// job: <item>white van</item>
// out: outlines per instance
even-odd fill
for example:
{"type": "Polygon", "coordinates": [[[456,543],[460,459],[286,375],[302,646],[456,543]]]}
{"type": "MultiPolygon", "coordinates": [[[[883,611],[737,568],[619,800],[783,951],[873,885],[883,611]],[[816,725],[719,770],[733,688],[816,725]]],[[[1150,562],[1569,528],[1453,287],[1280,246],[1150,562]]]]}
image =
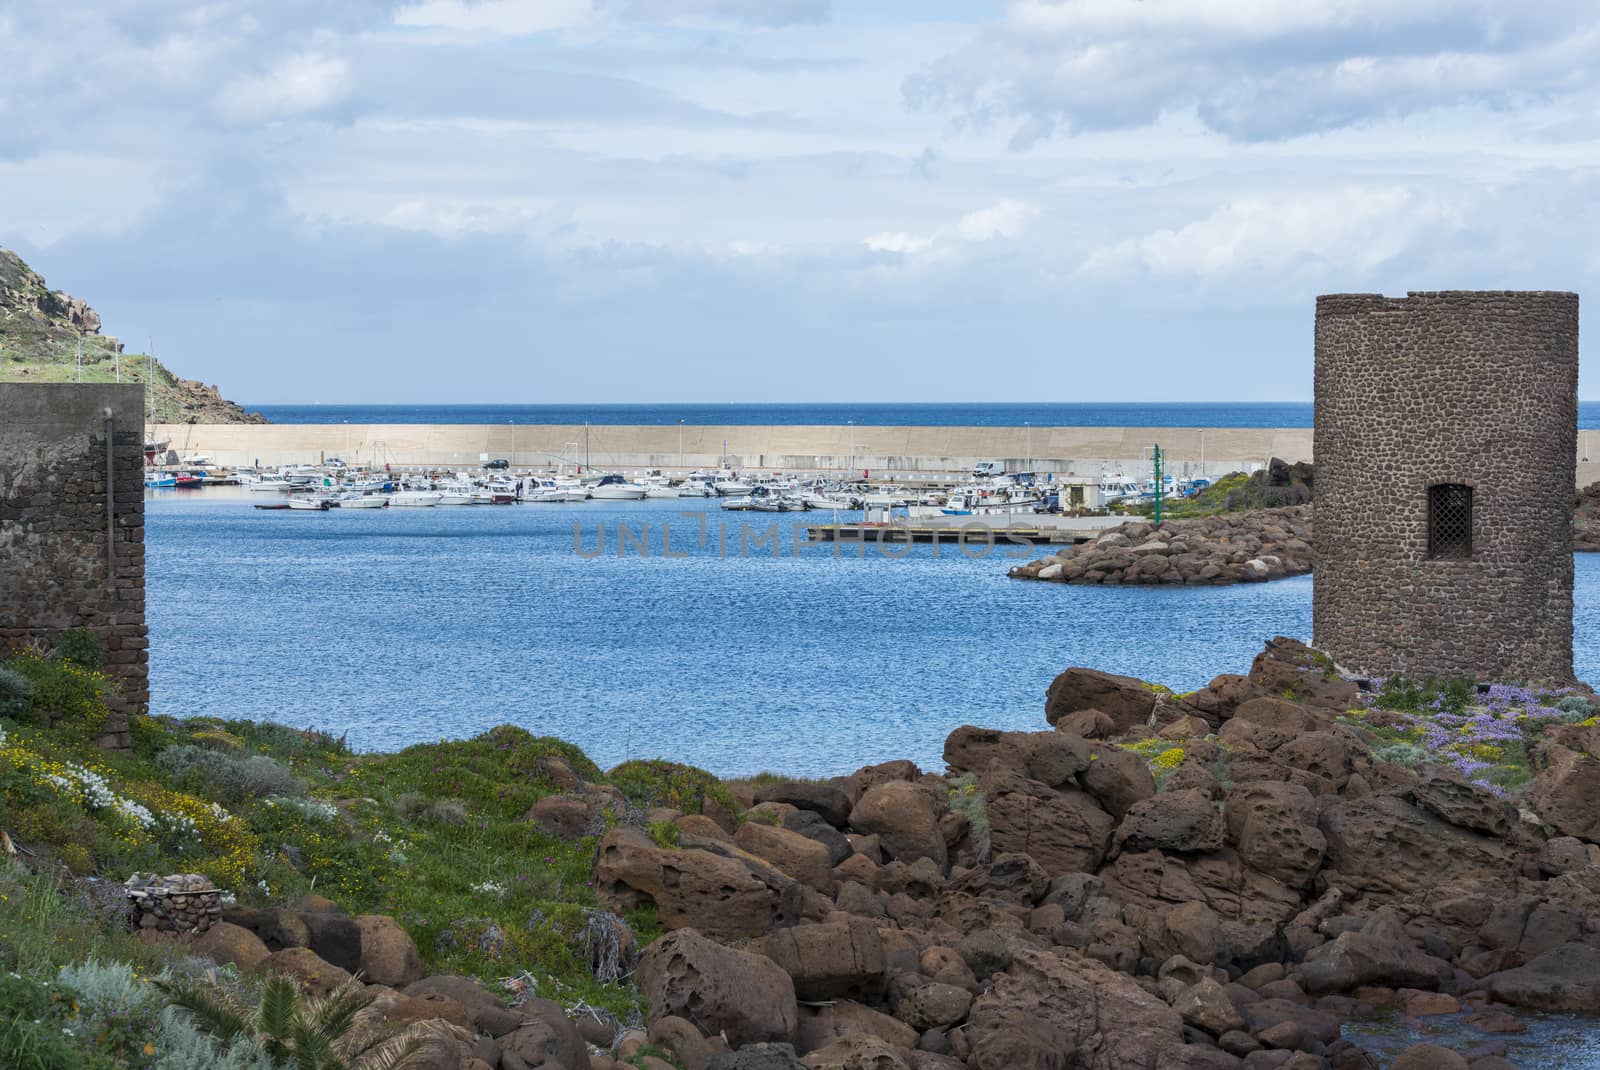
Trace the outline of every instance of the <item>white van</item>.
{"type": "Polygon", "coordinates": [[[1006,475],[1006,466],[1004,461],[993,460],[980,462],[975,465],[972,474],[974,478],[992,478],[1006,475]]]}

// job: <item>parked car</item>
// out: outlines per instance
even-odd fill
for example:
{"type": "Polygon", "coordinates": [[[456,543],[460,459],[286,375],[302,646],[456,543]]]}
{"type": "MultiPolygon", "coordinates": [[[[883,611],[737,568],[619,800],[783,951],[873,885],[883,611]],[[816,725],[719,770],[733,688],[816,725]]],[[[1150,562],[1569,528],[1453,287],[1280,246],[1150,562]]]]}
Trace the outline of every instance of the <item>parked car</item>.
{"type": "Polygon", "coordinates": [[[487,470],[504,470],[509,468],[509,461],[506,459],[495,459],[484,463],[482,467],[487,470]]]}
{"type": "Polygon", "coordinates": [[[992,478],[1006,475],[1006,466],[1004,461],[993,460],[980,462],[975,465],[972,474],[974,478],[992,478]]]}

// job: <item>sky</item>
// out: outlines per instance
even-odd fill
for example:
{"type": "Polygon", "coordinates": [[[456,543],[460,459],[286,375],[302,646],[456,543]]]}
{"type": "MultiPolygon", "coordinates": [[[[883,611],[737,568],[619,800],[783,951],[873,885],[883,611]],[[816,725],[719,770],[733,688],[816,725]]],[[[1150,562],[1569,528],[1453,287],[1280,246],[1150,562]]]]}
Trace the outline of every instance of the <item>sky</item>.
{"type": "MultiPolygon", "coordinates": [[[[0,0],[0,241],[102,314],[106,331],[245,402],[1099,401],[1309,400],[1316,294],[1476,288],[1594,290],[1600,264],[1600,4],[1578,0],[721,0],[0,0]]],[[[1600,376],[1588,374],[1581,394],[1600,398],[1600,376]]]]}

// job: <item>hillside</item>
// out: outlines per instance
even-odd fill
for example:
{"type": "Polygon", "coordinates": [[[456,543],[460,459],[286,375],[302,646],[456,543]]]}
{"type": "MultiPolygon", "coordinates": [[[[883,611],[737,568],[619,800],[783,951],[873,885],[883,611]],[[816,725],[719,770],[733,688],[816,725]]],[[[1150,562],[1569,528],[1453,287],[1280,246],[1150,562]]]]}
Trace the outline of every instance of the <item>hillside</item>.
{"type": "MultiPolygon", "coordinates": [[[[1226,475],[1191,498],[1163,502],[1163,517],[1169,519],[1215,516],[1221,514],[1295,506],[1310,503],[1313,497],[1313,465],[1308,462],[1288,463],[1272,457],[1267,468],[1248,474],[1237,472],[1226,475]]],[[[1149,516],[1153,511],[1152,503],[1144,502],[1127,508],[1126,512],[1149,516]]]]}
{"type": "Polygon", "coordinates": [[[148,355],[121,353],[122,345],[116,338],[101,334],[101,319],[87,301],[48,287],[44,279],[12,251],[0,247],[0,382],[116,382],[151,382],[150,419],[155,422],[266,423],[265,418],[223,398],[216,387],[177,376],[148,355]]]}

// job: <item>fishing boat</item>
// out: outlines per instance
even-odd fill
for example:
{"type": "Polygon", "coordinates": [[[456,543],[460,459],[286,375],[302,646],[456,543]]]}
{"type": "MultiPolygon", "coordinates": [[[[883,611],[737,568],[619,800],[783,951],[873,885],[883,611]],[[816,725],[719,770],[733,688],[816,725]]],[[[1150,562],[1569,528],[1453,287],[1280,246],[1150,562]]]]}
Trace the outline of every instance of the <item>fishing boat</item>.
{"type": "Polygon", "coordinates": [[[386,508],[389,504],[389,497],[381,494],[346,494],[339,499],[339,508],[368,509],[386,508]]]}
{"type": "Polygon", "coordinates": [[[287,507],[294,510],[313,511],[326,511],[332,508],[333,503],[331,499],[320,497],[300,497],[288,499],[287,507]]]}
{"type": "Polygon", "coordinates": [[[144,487],[151,489],[173,488],[177,485],[176,476],[170,473],[160,472],[154,472],[145,474],[144,481],[144,487]]]}
{"type": "Polygon", "coordinates": [[[291,486],[290,482],[281,475],[273,474],[262,474],[246,484],[247,488],[250,492],[263,493],[287,493],[291,486]]]}
{"type": "Polygon", "coordinates": [[[468,506],[477,504],[476,492],[470,487],[454,485],[446,485],[440,489],[440,496],[437,504],[445,506],[468,506]]]}

